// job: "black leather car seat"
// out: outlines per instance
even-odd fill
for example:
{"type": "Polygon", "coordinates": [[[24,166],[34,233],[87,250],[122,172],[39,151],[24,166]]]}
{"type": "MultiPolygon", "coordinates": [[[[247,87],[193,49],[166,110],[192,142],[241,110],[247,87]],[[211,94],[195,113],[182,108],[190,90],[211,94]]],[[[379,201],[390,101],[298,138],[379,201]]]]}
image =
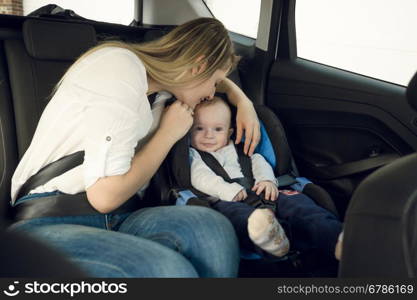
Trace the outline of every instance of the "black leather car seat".
{"type": "Polygon", "coordinates": [[[17,136],[19,159],[23,155],[30,143],[40,117],[49,100],[54,87],[71,64],[85,51],[96,44],[96,34],[94,28],[88,24],[67,23],[57,21],[53,22],[42,20],[28,19],[23,24],[22,30],[23,40],[5,40],[5,51],[9,68],[9,75],[13,98],[17,136]]]}
{"type": "MultiPolygon", "coordinates": [[[[341,261],[339,271],[339,277],[417,277],[417,183],[416,179],[417,169],[417,154],[412,154],[397,160],[373,173],[362,182],[355,192],[352,198],[346,214],[345,230],[341,261]]],[[[413,108],[417,111],[417,72],[408,85],[406,92],[408,101],[413,108]]]]}

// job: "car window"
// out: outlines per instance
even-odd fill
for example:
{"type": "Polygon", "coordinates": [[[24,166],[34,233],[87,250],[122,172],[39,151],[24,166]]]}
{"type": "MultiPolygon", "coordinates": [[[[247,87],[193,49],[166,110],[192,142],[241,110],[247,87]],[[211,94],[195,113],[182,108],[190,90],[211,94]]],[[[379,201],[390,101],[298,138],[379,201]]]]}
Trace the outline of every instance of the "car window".
{"type": "Polygon", "coordinates": [[[127,25],[131,23],[134,18],[134,0],[118,0],[115,6],[115,1],[93,0],[33,0],[23,0],[21,1],[3,1],[0,5],[0,13],[19,15],[27,15],[33,11],[45,5],[53,3],[63,8],[73,10],[78,15],[82,17],[94,20],[107,22],[127,25]]]}
{"type": "Polygon", "coordinates": [[[215,18],[219,19],[225,26],[230,31],[237,33],[256,39],[259,21],[261,2],[261,0],[230,0],[226,1],[222,0],[203,0],[215,18]]]}
{"type": "Polygon", "coordinates": [[[417,69],[417,35],[415,31],[417,27],[417,19],[415,15],[417,11],[417,0],[403,0],[399,1],[385,0],[314,0],[296,0],[296,20],[297,52],[299,57],[401,85],[407,85],[412,76],[417,69]]]}

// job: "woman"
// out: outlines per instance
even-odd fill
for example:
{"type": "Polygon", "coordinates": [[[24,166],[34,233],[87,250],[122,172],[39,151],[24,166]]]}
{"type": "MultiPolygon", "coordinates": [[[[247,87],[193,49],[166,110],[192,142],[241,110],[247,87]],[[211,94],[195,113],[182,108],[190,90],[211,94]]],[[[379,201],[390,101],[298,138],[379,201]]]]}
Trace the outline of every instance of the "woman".
{"type": "Polygon", "coordinates": [[[202,18],[185,23],[158,40],[143,44],[107,43],[89,50],[69,69],[57,87],[53,97],[43,112],[31,144],[18,166],[12,180],[12,202],[16,205],[39,203],[52,197],[86,192],[86,201],[98,212],[94,214],[39,217],[20,221],[12,225],[11,229],[25,231],[38,236],[65,253],[92,277],[230,277],[236,276],[239,258],[237,242],[230,224],[219,213],[200,207],[156,207],[121,213],[115,211],[124,204],[139,190],[143,191],[175,142],[187,133],[193,122],[193,109],[201,101],[211,99],[216,91],[227,93],[231,103],[237,106],[238,143],[245,131],[245,151],[251,155],[259,139],[259,125],[253,106],[240,89],[225,77],[236,61],[231,42],[223,25],[215,19],[202,18]],[[77,151],[84,151],[83,163],[22,195],[20,190],[27,180],[45,166],[77,151]],[[163,103],[168,97],[165,90],[179,99],[163,111],[163,103]],[[147,96],[161,91],[151,109],[147,96]]]}

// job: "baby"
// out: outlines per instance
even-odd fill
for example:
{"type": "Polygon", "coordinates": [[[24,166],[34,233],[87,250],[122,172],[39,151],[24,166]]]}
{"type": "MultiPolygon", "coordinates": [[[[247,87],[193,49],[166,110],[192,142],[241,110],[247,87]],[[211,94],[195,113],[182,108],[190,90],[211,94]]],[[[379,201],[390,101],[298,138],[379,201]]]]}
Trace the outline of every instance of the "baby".
{"type": "Polygon", "coordinates": [[[208,152],[215,157],[231,179],[244,177],[238,159],[238,155],[234,143],[230,140],[233,130],[230,126],[231,122],[231,110],[224,100],[214,96],[213,100],[204,102],[197,106],[194,113],[194,122],[191,133],[191,182],[194,188],[202,192],[222,200],[211,206],[229,218],[235,229],[240,241],[243,246],[250,247],[254,244],[268,253],[279,257],[285,255],[289,249],[289,242],[283,229],[275,217],[274,212],[268,208],[257,208],[245,203],[249,193],[255,194],[267,200],[274,201],[278,198],[277,182],[272,168],[260,154],[255,154],[251,157],[253,177],[255,181],[250,191],[237,182],[228,183],[207,166],[198,151],[208,152]]]}

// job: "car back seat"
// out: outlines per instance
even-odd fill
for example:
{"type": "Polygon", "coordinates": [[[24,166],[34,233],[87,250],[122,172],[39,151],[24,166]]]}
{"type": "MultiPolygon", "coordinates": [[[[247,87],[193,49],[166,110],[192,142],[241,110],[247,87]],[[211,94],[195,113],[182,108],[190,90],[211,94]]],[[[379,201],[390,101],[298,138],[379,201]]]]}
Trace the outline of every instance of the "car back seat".
{"type": "Polygon", "coordinates": [[[8,70],[6,58],[4,50],[4,41],[9,40],[20,39],[21,35],[20,30],[13,28],[1,28],[0,31],[0,200],[0,219],[6,219],[8,216],[8,211],[6,208],[10,198],[10,186],[11,178],[18,161],[17,150],[17,145],[12,98],[8,74],[8,70]]]}
{"type": "MultiPolygon", "coordinates": [[[[11,178],[19,160],[23,155],[29,146],[40,117],[57,83],[68,68],[80,55],[99,41],[119,39],[120,40],[137,42],[145,38],[152,39],[161,35],[157,29],[153,31],[112,24],[96,22],[84,22],[51,18],[36,18],[18,17],[12,16],[13,22],[0,22],[0,94],[1,98],[0,107],[0,169],[1,173],[0,190],[0,218],[9,220],[11,216],[9,207],[11,178]],[[149,36],[145,37],[147,31],[149,36]]],[[[157,188],[165,183],[156,179],[157,184],[152,185],[157,188]]],[[[10,19],[7,15],[5,19],[10,19]]]]}
{"type": "Polygon", "coordinates": [[[0,186],[2,215],[10,218],[10,212],[8,208],[8,203],[10,199],[10,186],[11,178],[18,161],[27,149],[30,143],[40,117],[49,99],[54,87],[71,63],[84,51],[96,44],[95,30],[91,25],[83,24],[70,24],[62,22],[54,22],[32,19],[28,19],[23,22],[21,31],[17,29],[9,30],[3,29],[4,36],[1,49],[0,76],[4,77],[0,93],[2,93],[1,116],[2,128],[8,136],[2,136],[1,143],[5,145],[0,162],[4,174],[0,186]]]}
{"type": "Polygon", "coordinates": [[[67,69],[80,54],[96,44],[96,33],[92,26],[85,24],[77,24],[29,19],[23,23],[22,33],[24,40],[5,40],[5,51],[8,64],[15,114],[18,147],[19,159],[25,153],[30,143],[40,117],[49,99],[54,87],[67,69]]]}
{"type": "MultiPolygon", "coordinates": [[[[97,35],[100,39],[117,38],[128,41],[133,35],[136,41],[143,39],[148,40],[160,36],[155,30],[144,36],[145,30],[128,29],[127,39],[122,38],[125,32],[121,34],[117,29],[121,27],[107,25],[99,27],[98,35],[96,28],[90,24],[79,22],[71,22],[60,20],[49,20],[33,18],[23,18],[22,30],[8,30],[4,36],[1,49],[0,75],[2,86],[0,86],[0,95],[6,95],[2,99],[0,113],[1,133],[0,145],[6,154],[0,158],[0,163],[4,176],[1,182],[0,191],[4,197],[0,203],[4,207],[9,203],[10,180],[17,162],[28,148],[37,124],[55,86],[66,70],[75,60],[83,52],[97,43],[97,35]]],[[[153,181],[153,191],[170,187],[165,170],[161,170],[153,181]]],[[[239,83],[238,72],[232,75],[235,82],[239,83]]],[[[156,204],[161,204],[158,197],[152,200],[156,204]]],[[[280,168],[284,165],[281,161],[280,168]]]]}

